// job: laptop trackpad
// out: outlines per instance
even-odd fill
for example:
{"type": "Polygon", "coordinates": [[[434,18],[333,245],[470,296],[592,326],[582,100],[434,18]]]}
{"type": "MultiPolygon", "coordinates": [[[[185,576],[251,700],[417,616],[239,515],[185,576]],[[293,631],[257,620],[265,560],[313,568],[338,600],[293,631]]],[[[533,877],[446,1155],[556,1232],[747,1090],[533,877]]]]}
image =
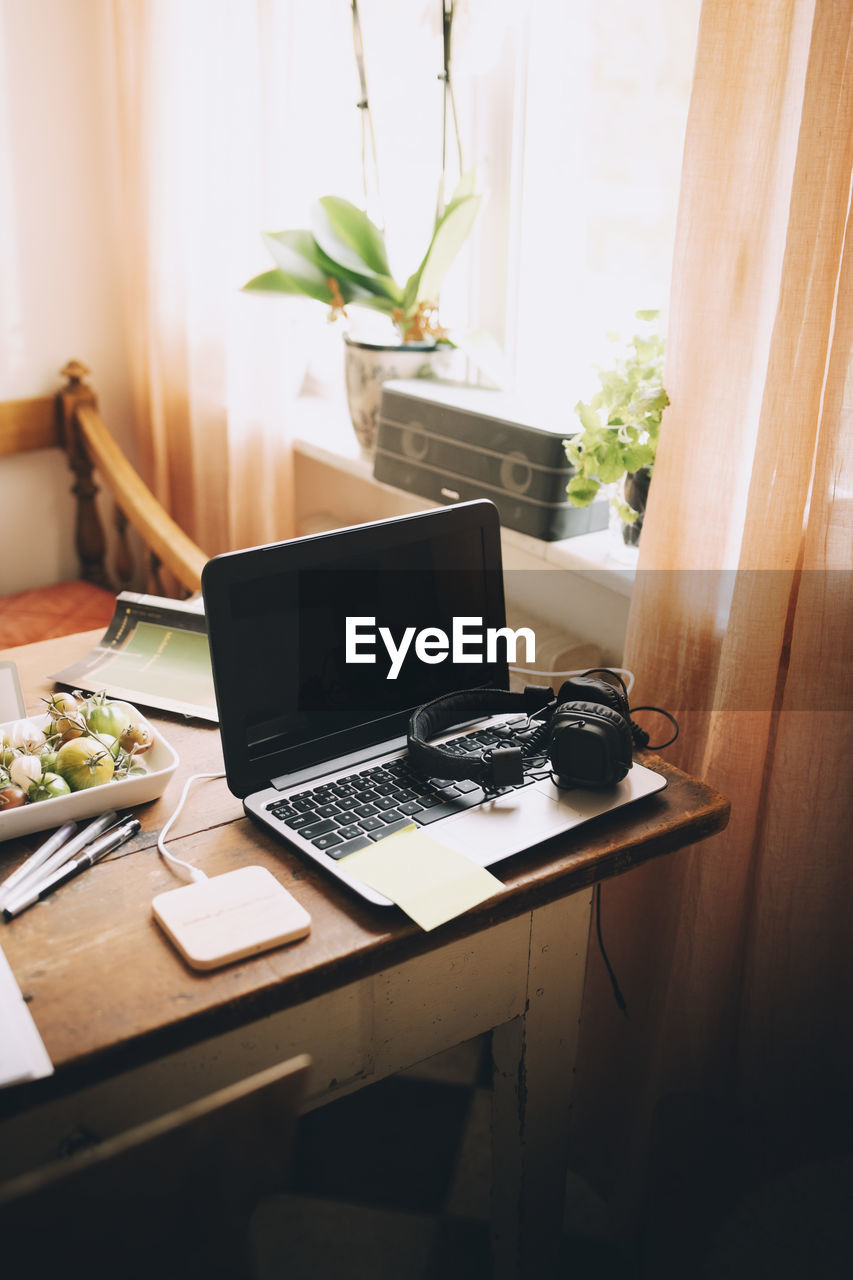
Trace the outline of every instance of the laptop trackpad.
{"type": "Polygon", "coordinates": [[[531,787],[522,791],[510,793],[457,816],[440,821],[428,834],[439,843],[462,853],[481,866],[486,866],[504,857],[532,846],[572,825],[571,818],[564,807],[549,797],[538,793],[531,787]]]}

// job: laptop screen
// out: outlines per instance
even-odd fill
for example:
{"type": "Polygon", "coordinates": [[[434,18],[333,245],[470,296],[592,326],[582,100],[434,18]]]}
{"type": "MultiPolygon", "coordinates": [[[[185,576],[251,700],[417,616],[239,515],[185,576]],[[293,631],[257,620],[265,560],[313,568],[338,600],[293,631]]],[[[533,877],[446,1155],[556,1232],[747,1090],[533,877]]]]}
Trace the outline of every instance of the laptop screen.
{"type": "Polygon", "coordinates": [[[498,514],[490,502],[476,502],[216,557],[204,569],[203,586],[226,769],[231,790],[243,796],[288,773],[404,735],[409,714],[417,706],[453,689],[508,686],[505,645],[488,652],[487,631],[505,625],[498,514]]]}

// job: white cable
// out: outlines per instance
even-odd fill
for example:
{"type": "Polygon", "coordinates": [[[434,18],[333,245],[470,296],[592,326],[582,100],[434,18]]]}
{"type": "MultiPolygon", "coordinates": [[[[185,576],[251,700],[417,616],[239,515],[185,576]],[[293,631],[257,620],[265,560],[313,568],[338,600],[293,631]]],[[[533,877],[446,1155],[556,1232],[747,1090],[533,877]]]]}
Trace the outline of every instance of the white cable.
{"type": "Polygon", "coordinates": [[[199,882],[208,879],[204,872],[172,854],[165,848],[165,839],[174,822],[183,808],[190,786],[198,780],[224,778],[226,773],[200,773],[191,776],[187,779],[176,807],[168,819],[158,836],[157,847],[161,855],[180,878],[184,879],[190,882],[199,882]],[[178,867],[183,868],[179,872],[178,867]]]}
{"type": "MultiPolygon", "coordinates": [[[[591,668],[586,668],[568,671],[542,671],[510,665],[508,669],[516,675],[534,677],[546,679],[549,683],[554,681],[558,677],[562,680],[570,678],[583,676],[591,668]]],[[[627,695],[630,695],[635,681],[634,673],[627,669],[618,667],[592,668],[596,671],[611,671],[625,679],[627,695]]]]}

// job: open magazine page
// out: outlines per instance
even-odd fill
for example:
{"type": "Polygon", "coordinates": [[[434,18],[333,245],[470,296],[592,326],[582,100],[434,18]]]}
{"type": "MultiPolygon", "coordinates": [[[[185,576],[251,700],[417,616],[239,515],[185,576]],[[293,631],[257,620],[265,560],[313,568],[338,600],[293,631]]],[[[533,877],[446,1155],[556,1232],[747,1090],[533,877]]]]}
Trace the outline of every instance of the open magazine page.
{"type": "Polygon", "coordinates": [[[102,639],[84,658],[50,675],[53,680],[87,692],[105,691],[110,696],[153,708],[175,712],[216,722],[218,718],[202,600],[180,601],[123,591],[117,598],[115,613],[102,639]]]}

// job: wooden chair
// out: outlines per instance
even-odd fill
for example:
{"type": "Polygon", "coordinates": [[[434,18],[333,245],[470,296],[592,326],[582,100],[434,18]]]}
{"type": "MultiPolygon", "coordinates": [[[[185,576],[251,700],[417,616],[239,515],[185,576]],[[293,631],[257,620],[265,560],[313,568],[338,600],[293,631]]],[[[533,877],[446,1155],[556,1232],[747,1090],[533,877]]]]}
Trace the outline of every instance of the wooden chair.
{"type": "Polygon", "coordinates": [[[251,1213],[262,1198],[286,1186],[294,1133],[311,1060],[303,1054],[80,1153],[15,1179],[0,1187],[0,1231],[3,1275],[36,1280],[83,1276],[90,1280],[171,1279],[239,1280],[254,1273],[248,1230],[251,1213]]]}
{"type": "Polygon", "coordinates": [[[144,589],[159,595],[183,597],[199,590],[201,571],[207,557],[170,517],[133,468],[101,419],[94,390],[85,381],[88,371],[80,362],[70,361],[61,372],[67,381],[57,395],[0,403],[0,458],[55,447],[64,449],[73,478],[71,486],[76,502],[74,537],[80,569],[80,580],[0,597],[0,648],[106,625],[112,616],[115,593],[143,575],[135,569],[129,527],[136,531],[145,558],[144,589]],[[100,483],[112,497],[115,515],[113,566],[107,567],[108,539],[96,503],[100,483]]]}

